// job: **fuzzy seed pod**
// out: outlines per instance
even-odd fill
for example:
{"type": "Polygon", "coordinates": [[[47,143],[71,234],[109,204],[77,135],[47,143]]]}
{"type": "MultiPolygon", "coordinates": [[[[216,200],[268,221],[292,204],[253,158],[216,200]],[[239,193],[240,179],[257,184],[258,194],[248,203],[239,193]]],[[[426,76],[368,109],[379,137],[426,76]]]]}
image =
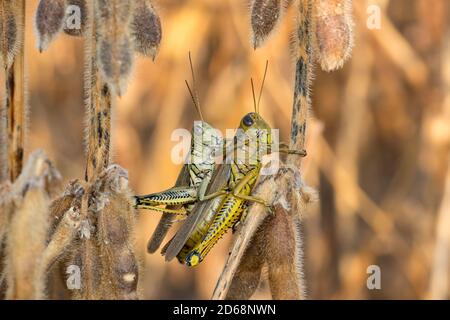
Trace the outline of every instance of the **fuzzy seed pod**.
{"type": "Polygon", "coordinates": [[[99,290],[101,283],[101,270],[102,266],[100,260],[100,252],[96,241],[92,239],[86,239],[80,243],[80,244],[74,252],[73,256],[68,261],[65,266],[64,270],[68,275],[66,283],[70,281],[70,270],[74,268],[80,270],[80,287],[75,290],[71,290],[72,299],[81,300],[98,300],[104,298],[99,290]]]}
{"type": "Polygon", "coordinates": [[[84,214],[89,218],[90,224],[95,225],[94,234],[88,238],[82,239],[81,253],[77,253],[71,263],[80,266],[82,273],[82,288],[75,293],[75,298],[86,299],[137,299],[139,296],[137,288],[139,269],[139,264],[134,251],[134,230],[136,213],[131,202],[131,192],[128,186],[128,177],[125,170],[116,165],[111,165],[92,184],[89,192],[84,195],[83,210],[88,209],[84,214]]]}
{"type": "Polygon", "coordinates": [[[8,119],[6,104],[6,99],[1,99],[0,102],[0,184],[5,181],[9,181],[9,176],[8,153],[8,149],[9,151],[8,144],[8,123],[7,119],[8,119]]]}
{"type": "Polygon", "coordinates": [[[316,26],[315,39],[315,47],[317,54],[317,59],[324,71],[332,71],[341,68],[347,59],[350,57],[354,42],[353,35],[353,31],[352,0],[315,0],[314,13],[316,26]]]}
{"type": "Polygon", "coordinates": [[[301,223],[301,215],[305,212],[306,208],[309,204],[317,199],[317,193],[312,189],[303,185],[299,171],[295,167],[285,166],[277,179],[277,184],[283,187],[279,190],[274,202],[276,213],[274,217],[269,220],[265,228],[264,250],[264,254],[268,268],[269,283],[273,299],[277,300],[296,299],[305,299],[306,296],[305,291],[306,286],[303,276],[303,251],[301,223]]]}
{"type": "Polygon", "coordinates": [[[11,216],[12,212],[13,205],[12,188],[10,181],[6,181],[0,184],[0,244],[2,243],[6,231],[9,224],[9,220],[11,216]]]}
{"type": "Polygon", "coordinates": [[[14,183],[9,193],[12,200],[12,207],[10,207],[10,221],[7,225],[5,247],[5,273],[8,290],[5,296],[9,299],[32,299],[36,297],[37,289],[42,287],[43,276],[35,272],[41,261],[41,256],[45,249],[49,225],[49,214],[50,195],[55,191],[55,186],[59,184],[60,176],[42,151],[37,151],[30,155],[29,159],[21,174],[14,183]]]}
{"type": "Polygon", "coordinates": [[[264,42],[274,29],[281,17],[281,0],[253,0],[251,7],[251,23],[253,35],[253,44],[255,49],[262,45],[263,41],[264,42]]]}
{"type": "Polygon", "coordinates": [[[84,189],[78,180],[72,180],[66,188],[62,196],[57,198],[51,202],[50,209],[50,217],[53,221],[52,227],[50,231],[49,237],[50,239],[56,227],[59,223],[68,210],[72,208],[76,211],[80,211],[81,207],[81,199],[84,193],[84,189]]]}
{"type": "Polygon", "coordinates": [[[9,69],[17,52],[23,41],[23,14],[20,1],[2,1],[0,8],[0,44],[2,57],[2,63],[5,69],[9,69]]]}
{"type": "Polygon", "coordinates": [[[127,81],[131,73],[134,57],[132,50],[132,45],[129,28],[132,9],[132,3],[127,1],[117,0],[96,0],[94,6],[96,18],[95,25],[97,32],[97,55],[99,63],[99,67],[105,80],[119,97],[125,92],[127,81]]]}
{"type": "Polygon", "coordinates": [[[80,214],[73,206],[65,213],[52,236],[51,240],[46,247],[42,255],[40,262],[35,271],[35,279],[38,279],[35,289],[35,296],[37,299],[41,299],[45,298],[46,286],[49,271],[54,264],[59,259],[70,249],[80,227],[80,214]]]}
{"type": "Polygon", "coordinates": [[[275,218],[273,218],[266,231],[266,259],[268,266],[269,281],[272,297],[274,300],[292,300],[305,298],[303,274],[302,273],[302,248],[300,224],[290,217],[282,210],[277,210],[275,218]]]}
{"type": "Polygon", "coordinates": [[[83,36],[86,29],[87,18],[87,14],[86,0],[66,0],[67,2],[66,15],[64,27],[64,32],[69,35],[74,36],[83,36]]]}
{"type": "Polygon", "coordinates": [[[40,52],[46,50],[55,37],[59,34],[63,27],[65,22],[66,0],[41,0],[38,6],[35,19],[35,24],[38,41],[37,45],[40,52]]]}
{"type": "Polygon", "coordinates": [[[259,286],[263,266],[265,262],[264,248],[265,244],[264,233],[264,223],[260,229],[255,234],[251,242],[248,246],[237,269],[225,299],[228,300],[249,300],[259,286]]]}
{"type": "Polygon", "coordinates": [[[130,200],[132,195],[128,186],[128,176],[125,170],[117,166],[112,165],[108,169],[103,181],[105,182],[105,191],[110,195],[105,203],[104,208],[99,212],[97,225],[98,229],[98,239],[101,251],[105,253],[102,257],[103,271],[102,278],[103,276],[104,291],[114,295],[120,299],[138,299],[137,287],[139,270],[139,266],[134,253],[134,239],[133,228],[135,224],[136,213],[130,200]]]}
{"type": "Polygon", "coordinates": [[[41,280],[34,277],[34,267],[39,264],[41,255],[45,248],[46,235],[48,226],[48,213],[49,199],[44,190],[42,181],[30,182],[22,203],[21,202],[15,211],[9,227],[6,245],[6,264],[5,268],[8,290],[6,295],[7,299],[34,299],[36,282],[41,280]]]}
{"type": "Polygon", "coordinates": [[[55,189],[51,186],[60,181],[60,176],[41,150],[30,155],[29,159],[21,174],[12,186],[13,207],[11,217],[6,231],[5,252],[5,271],[8,290],[5,296],[9,299],[31,299],[36,297],[36,291],[42,278],[36,277],[35,270],[39,268],[42,254],[45,248],[49,223],[49,211],[50,197],[49,192],[55,189]]]}
{"type": "Polygon", "coordinates": [[[60,189],[61,177],[60,173],[58,171],[42,150],[37,150],[31,153],[20,175],[12,186],[12,192],[15,198],[20,197],[25,194],[29,183],[32,181],[42,179],[44,191],[48,194],[50,198],[56,195],[56,192],[60,189]]]}
{"type": "Polygon", "coordinates": [[[160,18],[151,2],[148,0],[136,0],[131,27],[131,31],[134,47],[137,52],[155,59],[158,51],[162,36],[162,31],[160,18]]]}

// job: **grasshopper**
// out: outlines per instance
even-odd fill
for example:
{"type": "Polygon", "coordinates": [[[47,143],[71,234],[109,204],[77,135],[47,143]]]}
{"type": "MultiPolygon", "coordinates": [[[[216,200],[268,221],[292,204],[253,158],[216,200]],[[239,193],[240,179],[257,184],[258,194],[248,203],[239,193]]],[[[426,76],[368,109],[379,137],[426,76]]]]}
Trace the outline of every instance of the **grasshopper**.
{"type": "MultiPolygon", "coordinates": [[[[259,114],[258,110],[264,79],[257,104],[256,102],[253,81],[251,81],[255,111],[248,114],[242,118],[238,130],[228,151],[232,151],[234,156],[239,149],[249,156],[250,161],[241,157],[234,158],[224,164],[218,165],[202,202],[197,203],[184,224],[163,250],[168,262],[176,256],[179,261],[189,266],[196,266],[202,261],[217,242],[228,230],[244,219],[247,206],[253,201],[267,207],[269,211],[273,212],[271,205],[264,200],[250,195],[259,177],[262,166],[262,162],[260,150],[264,147],[270,153],[272,144],[271,128],[259,114]],[[249,141],[256,141],[256,148],[251,149],[249,141]],[[239,141],[246,141],[240,145],[239,141]]],[[[305,151],[289,150],[286,144],[281,143],[279,152],[307,156],[305,151]]],[[[267,71],[267,63],[264,78],[267,71]]]]}
{"type": "Polygon", "coordinates": [[[202,200],[212,176],[215,165],[215,156],[217,151],[223,148],[223,139],[217,130],[203,120],[200,105],[196,88],[191,56],[189,52],[189,56],[194,88],[193,92],[186,80],[186,84],[201,121],[196,121],[191,131],[191,144],[189,157],[180,172],[174,187],[161,192],[134,197],[136,208],[164,212],[156,229],[148,243],[147,248],[148,252],[152,253],[156,251],[173,223],[173,215],[183,215],[189,213],[196,201],[202,200]]]}

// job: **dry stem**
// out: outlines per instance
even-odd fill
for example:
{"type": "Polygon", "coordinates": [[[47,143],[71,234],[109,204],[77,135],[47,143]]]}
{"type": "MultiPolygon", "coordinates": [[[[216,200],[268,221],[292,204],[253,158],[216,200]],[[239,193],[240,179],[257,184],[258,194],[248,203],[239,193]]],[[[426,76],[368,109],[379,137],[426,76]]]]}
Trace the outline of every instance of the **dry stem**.
{"type": "Polygon", "coordinates": [[[92,1],[88,3],[88,29],[86,33],[85,82],[87,121],[86,143],[87,145],[87,160],[85,177],[86,181],[91,181],[103,171],[109,165],[110,159],[110,143],[112,100],[111,91],[108,85],[101,76],[97,60],[97,24],[94,13],[96,1],[92,1]]]}
{"type": "Polygon", "coordinates": [[[25,92],[26,92],[24,48],[25,0],[10,2],[4,1],[0,3],[1,7],[2,23],[1,33],[2,41],[2,57],[5,73],[4,77],[5,85],[5,99],[1,106],[0,115],[0,133],[2,137],[0,141],[2,143],[0,167],[0,181],[7,179],[14,181],[19,175],[22,169],[23,163],[24,148],[26,124],[26,101],[25,92]]]}

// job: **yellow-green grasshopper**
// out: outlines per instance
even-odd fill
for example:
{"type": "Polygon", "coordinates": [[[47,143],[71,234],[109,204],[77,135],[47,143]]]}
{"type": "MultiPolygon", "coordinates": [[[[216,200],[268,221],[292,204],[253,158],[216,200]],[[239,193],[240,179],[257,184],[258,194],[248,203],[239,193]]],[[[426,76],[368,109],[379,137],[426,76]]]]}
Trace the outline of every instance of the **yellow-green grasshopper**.
{"type": "Polygon", "coordinates": [[[196,121],[191,131],[191,142],[189,158],[183,166],[174,187],[161,192],[134,197],[135,201],[135,207],[141,209],[146,209],[163,212],[162,216],[157,227],[148,243],[147,248],[148,252],[152,253],[157,250],[172,224],[174,214],[188,214],[196,201],[202,200],[212,176],[215,165],[215,156],[218,151],[222,152],[223,148],[223,140],[219,132],[205,121],[203,119],[197,93],[191,56],[189,55],[190,64],[193,79],[194,91],[191,90],[186,80],[186,83],[194,104],[202,121],[196,121]]]}
{"type": "MultiPolygon", "coordinates": [[[[261,93],[257,105],[252,82],[252,89],[255,107],[255,112],[250,113],[243,117],[231,147],[232,155],[231,161],[227,161],[217,167],[207,191],[208,195],[203,198],[207,201],[197,203],[185,223],[175,236],[166,246],[163,250],[168,261],[176,256],[180,262],[185,263],[189,266],[196,266],[201,262],[221,237],[231,228],[244,218],[243,214],[251,201],[264,205],[270,209],[271,205],[260,199],[251,195],[260,173],[262,166],[262,148],[271,153],[272,141],[271,128],[257,112],[261,93]],[[236,157],[236,151],[243,151],[240,156],[236,157]],[[239,141],[245,141],[239,145],[239,141]],[[243,153],[245,157],[241,158],[243,153]]],[[[289,150],[284,144],[280,144],[280,152],[296,154],[305,156],[307,152],[289,150]]]]}

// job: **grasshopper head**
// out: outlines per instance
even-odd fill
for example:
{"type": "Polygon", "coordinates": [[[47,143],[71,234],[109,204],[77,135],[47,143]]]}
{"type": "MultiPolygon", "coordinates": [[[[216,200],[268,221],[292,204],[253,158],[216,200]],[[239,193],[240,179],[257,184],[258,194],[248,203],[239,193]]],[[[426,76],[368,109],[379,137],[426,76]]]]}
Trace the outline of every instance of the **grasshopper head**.
{"type": "Polygon", "coordinates": [[[241,121],[239,128],[244,131],[247,135],[251,136],[255,136],[259,142],[270,145],[272,140],[271,133],[271,128],[263,118],[259,114],[252,112],[244,116],[241,121]]]}
{"type": "Polygon", "coordinates": [[[268,130],[272,129],[270,127],[260,115],[254,112],[250,112],[252,113],[249,113],[243,117],[240,124],[240,128],[245,131],[249,130],[250,129],[264,130],[268,130]]]}

